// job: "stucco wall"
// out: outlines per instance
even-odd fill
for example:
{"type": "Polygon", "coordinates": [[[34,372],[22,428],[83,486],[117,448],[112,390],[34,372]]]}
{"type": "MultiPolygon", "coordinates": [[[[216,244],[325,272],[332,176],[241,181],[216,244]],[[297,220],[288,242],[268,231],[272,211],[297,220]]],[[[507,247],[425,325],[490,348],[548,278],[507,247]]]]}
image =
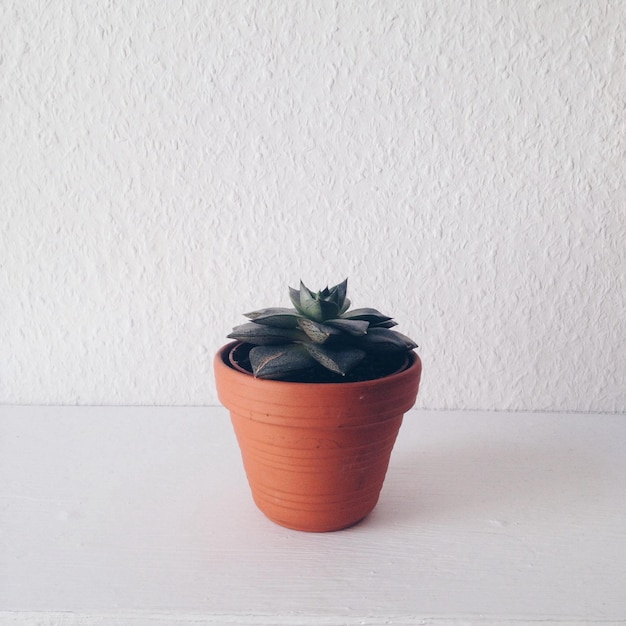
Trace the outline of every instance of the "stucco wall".
{"type": "Polygon", "coordinates": [[[349,277],[349,294],[356,306],[374,306],[396,317],[400,330],[417,340],[425,366],[419,406],[431,408],[626,411],[626,328],[625,43],[626,3],[616,0],[491,1],[419,0],[286,2],[282,0],[125,2],[4,0],[0,8],[0,401],[6,403],[215,404],[211,357],[244,310],[287,303],[287,286],[301,279],[316,289],[349,277]]]}

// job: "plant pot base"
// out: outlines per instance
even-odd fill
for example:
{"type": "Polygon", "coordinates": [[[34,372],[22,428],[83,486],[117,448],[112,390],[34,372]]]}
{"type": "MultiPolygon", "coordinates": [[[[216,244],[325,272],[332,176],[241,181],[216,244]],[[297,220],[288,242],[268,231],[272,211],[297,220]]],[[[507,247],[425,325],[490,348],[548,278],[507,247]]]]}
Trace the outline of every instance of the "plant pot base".
{"type": "Polygon", "coordinates": [[[367,515],[358,519],[355,521],[339,525],[335,524],[324,524],[310,525],[312,524],[299,525],[276,518],[274,518],[268,515],[260,509],[263,514],[272,522],[282,527],[301,532],[317,533],[334,532],[348,529],[357,525],[365,519],[367,515]]]}

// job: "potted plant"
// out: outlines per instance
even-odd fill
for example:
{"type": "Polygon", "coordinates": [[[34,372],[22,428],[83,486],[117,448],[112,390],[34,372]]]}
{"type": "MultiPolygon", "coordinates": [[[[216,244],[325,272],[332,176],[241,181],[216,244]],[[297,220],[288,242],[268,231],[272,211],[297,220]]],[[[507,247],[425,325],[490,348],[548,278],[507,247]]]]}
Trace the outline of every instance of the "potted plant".
{"type": "Polygon", "coordinates": [[[314,293],[301,282],[299,290],[289,288],[293,308],[266,308],[244,315],[251,321],[235,327],[228,337],[235,340],[221,348],[215,357],[214,366],[219,400],[229,409],[254,501],[265,515],[280,525],[299,530],[320,532],[346,528],[363,519],[376,505],[385,476],[391,452],[405,412],[415,404],[421,373],[421,360],[413,350],[417,347],[412,340],[391,328],[396,325],[392,318],[372,308],[349,309],[346,281],[314,293]]]}

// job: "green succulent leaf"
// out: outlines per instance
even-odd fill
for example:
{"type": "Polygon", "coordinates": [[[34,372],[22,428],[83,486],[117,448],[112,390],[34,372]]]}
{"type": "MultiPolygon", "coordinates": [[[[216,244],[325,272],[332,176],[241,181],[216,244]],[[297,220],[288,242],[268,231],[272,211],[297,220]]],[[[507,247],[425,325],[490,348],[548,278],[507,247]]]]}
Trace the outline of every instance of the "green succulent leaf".
{"type": "Polygon", "coordinates": [[[297,328],[298,324],[298,320],[301,316],[296,309],[292,309],[279,307],[263,309],[249,313],[245,313],[244,316],[254,321],[255,323],[280,328],[297,328]]]}
{"type": "Polygon", "coordinates": [[[300,329],[277,328],[260,324],[254,322],[250,322],[235,327],[227,337],[256,345],[272,345],[290,343],[296,341],[306,340],[306,336],[300,329]]]}
{"type": "Polygon", "coordinates": [[[408,351],[418,347],[411,339],[399,332],[379,327],[369,329],[367,334],[360,340],[359,345],[366,350],[377,351],[408,351]]]}
{"type": "Polygon", "coordinates": [[[332,336],[341,334],[340,330],[328,325],[305,318],[301,318],[297,321],[299,326],[314,343],[320,344],[324,343],[332,336]]]}
{"type": "MultiPolygon", "coordinates": [[[[337,296],[335,301],[339,308],[339,314],[342,310],[346,310],[345,306],[347,290],[347,283],[348,281],[347,278],[332,289],[336,291],[337,296]]],[[[349,300],[348,305],[349,307],[349,300]]]]}
{"type": "Polygon", "coordinates": [[[254,377],[269,379],[280,379],[311,367],[315,365],[315,361],[311,356],[306,349],[299,345],[291,344],[292,345],[272,346],[257,346],[250,350],[249,356],[253,371],[254,377]]]}
{"type": "Polygon", "coordinates": [[[349,308],[351,304],[351,301],[347,298],[345,298],[343,304],[340,308],[338,312],[338,317],[342,316],[349,308]]]}
{"type": "Polygon", "coordinates": [[[342,315],[342,319],[359,320],[367,321],[373,326],[379,326],[391,322],[393,326],[397,324],[392,319],[392,318],[381,313],[377,310],[372,308],[361,308],[357,309],[354,309],[342,315]]]}
{"type": "Polygon", "coordinates": [[[391,319],[389,320],[376,323],[371,323],[370,326],[372,328],[391,328],[397,326],[397,322],[395,320],[391,319]]]}
{"type": "Polygon", "coordinates": [[[365,357],[366,352],[356,348],[352,348],[337,350],[318,345],[310,344],[306,344],[304,347],[310,355],[314,359],[324,367],[338,374],[344,376],[360,362],[365,357]]]}
{"type": "Polygon", "coordinates": [[[324,319],[320,300],[316,298],[316,294],[313,294],[301,281],[298,302],[296,309],[306,317],[313,320],[321,322],[324,319]]]}
{"type": "Polygon", "coordinates": [[[325,324],[346,333],[346,334],[357,337],[365,335],[368,332],[369,322],[360,320],[336,319],[326,320],[325,324]]]}
{"type": "Polygon", "coordinates": [[[320,300],[319,302],[322,313],[322,317],[323,321],[334,318],[339,314],[339,307],[336,303],[332,301],[320,300]]]}
{"type": "Polygon", "coordinates": [[[290,298],[298,312],[306,317],[315,321],[320,322],[338,317],[341,313],[346,311],[350,303],[346,298],[347,284],[347,279],[341,283],[330,288],[326,287],[315,294],[301,281],[299,290],[289,287],[290,298]]]}
{"type": "Polygon", "coordinates": [[[300,301],[300,291],[291,287],[289,287],[289,293],[290,299],[292,303],[296,309],[297,310],[301,312],[300,301]]]}
{"type": "Polygon", "coordinates": [[[346,297],[347,285],[347,279],[329,289],[327,287],[318,293],[317,297],[320,301],[324,321],[337,317],[343,309],[346,297]]]}

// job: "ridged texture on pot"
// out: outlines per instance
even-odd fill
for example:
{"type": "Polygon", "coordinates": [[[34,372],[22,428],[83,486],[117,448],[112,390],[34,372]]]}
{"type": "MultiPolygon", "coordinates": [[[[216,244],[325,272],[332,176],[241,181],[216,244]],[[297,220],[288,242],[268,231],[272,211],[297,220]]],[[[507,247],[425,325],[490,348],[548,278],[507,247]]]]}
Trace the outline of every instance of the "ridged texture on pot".
{"type": "Polygon", "coordinates": [[[421,361],[415,353],[411,353],[411,365],[403,372],[382,379],[355,383],[307,384],[257,379],[234,370],[226,364],[228,351],[234,344],[229,344],[218,353],[214,361],[219,399],[230,411],[251,490],[257,506],[273,521],[294,529],[319,532],[345,528],[364,518],[375,507],[385,477],[391,452],[405,412],[414,405],[421,377],[421,361]]]}

